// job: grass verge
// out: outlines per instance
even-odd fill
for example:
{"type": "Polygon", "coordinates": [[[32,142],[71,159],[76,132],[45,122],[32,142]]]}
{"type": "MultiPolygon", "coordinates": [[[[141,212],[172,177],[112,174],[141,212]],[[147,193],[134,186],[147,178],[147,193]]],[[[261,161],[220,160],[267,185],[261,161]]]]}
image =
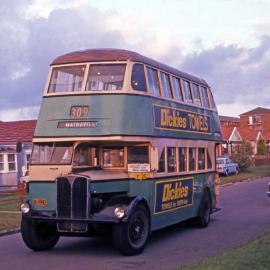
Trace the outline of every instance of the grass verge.
{"type": "Polygon", "coordinates": [[[189,267],[180,267],[173,269],[176,270],[226,270],[230,269],[237,270],[266,270],[270,269],[270,258],[269,254],[270,248],[270,230],[262,235],[252,240],[247,243],[229,251],[219,255],[209,257],[189,267]]]}
{"type": "Polygon", "coordinates": [[[259,166],[247,168],[246,170],[242,172],[237,175],[231,175],[227,177],[220,177],[221,181],[221,184],[223,184],[239,182],[255,178],[270,176],[270,166],[268,165],[266,166],[259,166]]]}
{"type": "Polygon", "coordinates": [[[0,232],[5,231],[13,230],[14,229],[18,229],[20,226],[21,219],[21,215],[22,214],[15,212],[20,210],[21,199],[18,194],[10,194],[8,195],[0,194],[0,228],[0,232]],[[8,211],[8,213],[1,212],[2,211],[8,211]]]}

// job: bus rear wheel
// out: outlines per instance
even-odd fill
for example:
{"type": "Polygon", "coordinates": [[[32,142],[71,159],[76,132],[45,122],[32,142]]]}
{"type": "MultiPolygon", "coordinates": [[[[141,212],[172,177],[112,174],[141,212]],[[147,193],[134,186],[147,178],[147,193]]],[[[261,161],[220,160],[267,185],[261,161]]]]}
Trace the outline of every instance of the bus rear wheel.
{"type": "Polygon", "coordinates": [[[133,255],[140,254],[144,249],[146,245],[149,236],[150,226],[150,222],[149,215],[147,209],[143,206],[139,204],[133,211],[128,219],[129,220],[125,223],[116,224],[113,229],[113,241],[116,248],[121,254],[126,255],[133,255]]]}
{"type": "Polygon", "coordinates": [[[208,190],[207,189],[204,193],[202,198],[201,201],[199,209],[199,213],[195,220],[197,225],[197,226],[202,228],[207,227],[210,221],[211,207],[211,201],[210,194],[208,190]]]}
{"type": "Polygon", "coordinates": [[[39,222],[29,221],[24,218],[22,218],[21,225],[21,232],[23,240],[27,247],[35,251],[42,251],[51,249],[55,246],[59,239],[59,235],[57,231],[55,223],[39,222]]]}

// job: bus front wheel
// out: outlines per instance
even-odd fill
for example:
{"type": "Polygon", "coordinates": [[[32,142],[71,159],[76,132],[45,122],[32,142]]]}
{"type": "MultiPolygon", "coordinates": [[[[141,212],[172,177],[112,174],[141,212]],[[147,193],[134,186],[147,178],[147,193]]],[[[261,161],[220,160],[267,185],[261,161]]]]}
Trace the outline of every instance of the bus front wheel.
{"type": "Polygon", "coordinates": [[[116,248],[121,254],[126,255],[135,255],[141,253],[144,249],[146,245],[149,236],[150,226],[149,215],[147,209],[143,205],[139,205],[134,209],[129,217],[127,222],[123,223],[116,224],[113,228],[113,241],[116,248]]]}
{"type": "Polygon", "coordinates": [[[24,218],[22,218],[21,225],[21,232],[23,240],[26,245],[26,246],[35,251],[40,251],[52,249],[55,246],[59,239],[59,235],[57,231],[56,226],[55,224],[51,224],[44,222],[37,222],[29,221],[24,218]]]}

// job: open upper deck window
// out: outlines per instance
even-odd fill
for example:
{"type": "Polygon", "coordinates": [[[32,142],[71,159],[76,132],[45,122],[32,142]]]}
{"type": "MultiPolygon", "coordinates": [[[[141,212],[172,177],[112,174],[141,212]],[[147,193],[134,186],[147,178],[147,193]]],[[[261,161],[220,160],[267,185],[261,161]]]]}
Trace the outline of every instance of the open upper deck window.
{"type": "Polygon", "coordinates": [[[209,108],[210,106],[210,105],[209,99],[207,93],[207,88],[203,86],[201,86],[202,102],[204,107],[205,107],[209,108]]]}
{"type": "Polygon", "coordinates": [[[172,92],[170,80],[169,75],[165,73],[161,72],[160,75],[161,73],[161,81],[163,89],[163,93],[165,97],[172,98],[172,92]]]}
{"type": "Polygon", "coordinates": [[[57,67],[53,68],[49,86],[48,93],[52,93],[71,92],[77,92],[82,90],[82,85],[85,71],[86,67],[85,65],[76,65],[78,66],[73,66],[57,67]]]}
{"type": "Polygon", "coordinates": [[[182,94],[180,82],[178,78],[174,76],[172,76],[172,80],[174,89],[174,98],[177,100],[183,101],[183,94],[182,94]]]}
{"type": "Polygon", "coordinates": [[[105,91],[122,90],[125,72],[126,65],[124,64],[95,64],[90,66],[89,72],[87,80],[86,89],[88,91],[105,91]]]}
{"type": "Polygon", "coordinates": [[[158,79],[158,75],[157,70],[153,69],[149,67],[147,67],[147,73],[148,81],[149,93],[156,96],[160,96],[160,88],[158,79]]]}
{"type": "Polygon", "coordinates": [[[191,104],[192,103],[193,103],[191,90],[190,85],[190,83],[188,81],[184,80],[183,81],[183,85],[185,97],[186,102],[191,104]]]}
{"type": "Polygon", "coordinates": [[[133,89],[138,91],[142,91],[146,92],[146,83],[144,70],[144,66],[141,64],[134,64],[133,66],[132,73],[131,84],[133,89]]]}
{"type": "Polygon", "coordinates": [[[199,90],[199,86],[196,84],[192,83],[192,87],[194,100],[194,104],[200,106],[201,106],[201,100],[199,90]]]}

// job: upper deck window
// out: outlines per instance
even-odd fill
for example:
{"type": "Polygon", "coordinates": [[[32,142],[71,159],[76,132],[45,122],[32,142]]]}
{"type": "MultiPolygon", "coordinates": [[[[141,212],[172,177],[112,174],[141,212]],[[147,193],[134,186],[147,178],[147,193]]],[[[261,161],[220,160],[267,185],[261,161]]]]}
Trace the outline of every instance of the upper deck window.
{"type": "Polygon", "coordinates": [[[133,66],[132,73],[131,84],[133,89],[135,90],[142,91],[146,92],[146,83],[144,70],[144,66],[141,64],[134,64],[133,66]]]}
{"type": "Polygon", "coordinates": [[[183,79],[183,84],[185,96],[185,99],[187,103],[193,103],[192,99],[192,95],[190,85],[188,81],[184,80],[183,79]]]}
{"type": "Polygon", "coordinates": [[[199,86],[196,84],[192,83],[192,87],[194,100],[194,104],[200,106],[201,106],[201,102],[199,90],[199,86]]]}
{"type": "Polygon", "coordinates": [[[165,97],[172,98],[172,91],[170,81],[169,75],[165,73],[161,72],[160,75],[161,73],[161,80],[163,89],[163,93],[165,97]]]}
{"type": "Polygon", "coordinates": [[[180,82],[178,78],[173,76],[172,79],[174,90],[174,96],[176,100],[184,101],[183,100],[183,95],[181,89],[180,82]]]}
{"type": "Polygon", "coordinates": [[[147,67],[147,70],[148,84],[150,94],[152,94],[156,96],[160,96],[160,90],[158,78],[157,70],[153,69],[149,67],[147,67]]]}
{"type": "Polygon", "coordinates": [[[99,91],[106,90],[104,91],[113,90],[122,90],[126,65],[124,64],[96,64],[94,65],[90,65],[89,73],[88,75],[86,89],[88,91],[99,91]]]}
{"type": "Polygon", "coordinates": [[[211,91],[208,91],[210,100],[211,107],[215,109],[216,109],[216,107],[213,96],[211,91]]]}
{"type": "Polygon", "coordinates": [[[84,65],[80,65],[76,66],[72,66],[58,67],[53,68],[49,86],[48,93],[52,93],[71,92],[77,92],[82,90],[82,84],[84,76],[86,66],[84,65]]]}
{"type": "Polygon", "coordinates": [[[207,93],[207,88],[203,86],[201,86],[201,87],[202,103],[204,107],[205,107],[209,108],[210,106],[210,105],[209,99],[207,93]]]}

